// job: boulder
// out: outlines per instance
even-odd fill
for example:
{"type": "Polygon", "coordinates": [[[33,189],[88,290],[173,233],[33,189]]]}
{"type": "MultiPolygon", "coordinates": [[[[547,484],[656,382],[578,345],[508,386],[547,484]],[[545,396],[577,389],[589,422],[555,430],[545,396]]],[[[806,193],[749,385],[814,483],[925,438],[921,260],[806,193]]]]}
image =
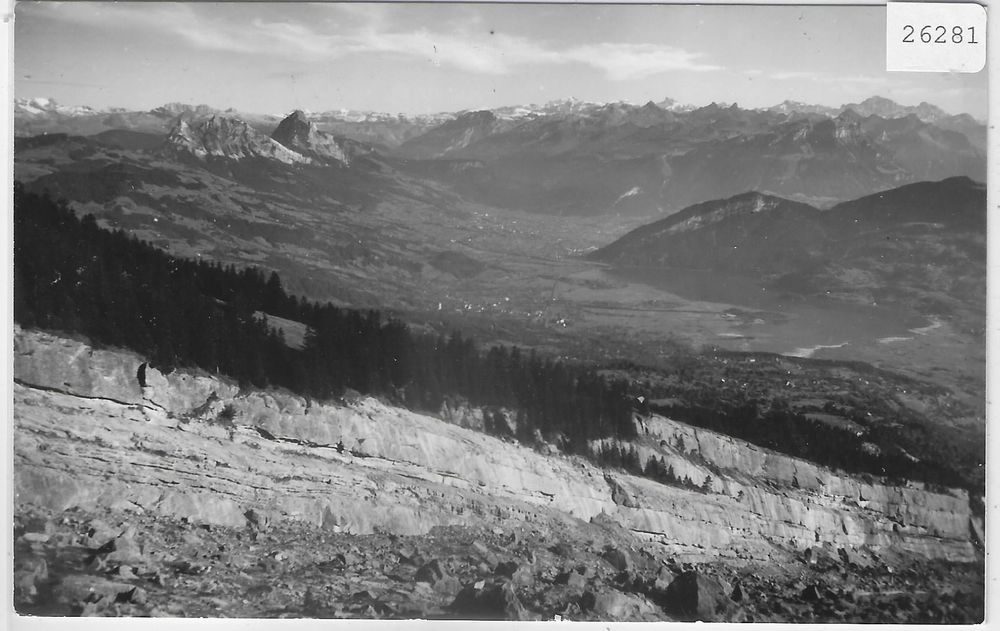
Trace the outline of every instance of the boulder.
{"type": "Polygon", "coordinates": [[[874,564],[872,560],[853,548],[838,548],[838,554],[843,563],[856,568],[860,568],[864,569],[873,567],[874,564]]]}
{"type": "Polygon", "coordinates": [[[419,554],[413,547],[405,546],[396,551],[396,555],[400,564],[418,565],[417,559],[419,558],[419,554]]]}
{"type": "Polygon", "coordinates": [[[40,585],[49,578],[48,564],[43,557],[30,556],[23,558],[20,554],[15,560],[15,566],[13,578],[14,586],[14,599],[17,604],[29,604],[34,603],[38,595],[40,585]]]}
{"type": "Polygon", "coordinates": [[[50,538],[49,534],[42,532],[25,532],[20,538],[24,541],[30,544],[43,544],[48,542],[50,538]]]}
{"type": "Polygon", "coordinates": [[[467,618],[483,620],[512,620],[519,621],[535,619],[530,612],[526,609],[517,596],[510,584],[499,584],[480,581],[462,588],[450,606],[451,610],[467,618]]]}
{"type": "Polygon", "coordinates": [[[631,494],[616,480],[612,476],[605,474],[605,480],[611,491],[611,497],[613,502],[617,505],[624,506],[630,508],[638,508],[639,506],[634,500],[631,494]]]}
{"type": "Polygon", "coordinates": [[[306,588],[303,598],[302,610],[305,615],[311,617],[331,617],[333,613],[322,594],[311,586],[306,588]]]}
{"type": "Polygon", "coordinates": [[[575,571],[563,572],[555,576],[555,584],[566,585],[572,589],[577,590],[583,590],[587,583],[586,577],[582,574],[574,570],[575,571]]]}
{"type": "Polygon", "coordinates": [[[817,602],[821,600],[821,595],[818,587],[815,584],[807,586],[801,591],[800,596],[802,599],[810,602],[817,602]]]}
{"type": "Polygon", "coordinates": [[[744,595],[742,587],[740,583],[736,582],[730,595],[731,600],[738,603],[743,601],[744,595]]]}
{"type": "Polygon", "coordinates": [[[109,553],[106,560],[112,563],[123,563],[135,565],[143,562],[143,555],[142,550],[136,539],[136,530],[132,527],[128,528],[114,540],[115,542],[114,550],[109,553]]]}
{"type": "Polygon", "coordinates": [[[84,613],[99,613],[112,605],[119,604],[144,604],[146,599],[146,593],[143,588],[124,582],[117,582],[90,575],[71,575],[64,578],[54,589],[54,595],[57,601],[75,611],[80,611],[84,613]]]}
{"type": "Polygon", "coordinates": [[[658,571],[653,582],[652,588],[654,592],[661,595],[665,595],[670,585],[676,578],[675,574],[665,567],[661,567],[658,571]]]}
{"type": "Polygon", "coordinates": [[[420,567],[417,571],[414,578],[415,582],[424,582],[432,585],[444,578],[447,574],[439,560],[434,559],[420,567]]]}
{"type": "Polygon", "coordinates": [[[379,618],[392,617],[395,613],[393,607],[382,599],[372,594],[369,591],[365,590],[353,594],[349,597],[345,610],[362,618],[379,618]]]}
{"type": "Polygon", "coordinates": [[[633,566],[633,561],[629,553],[618,548],[607,547],[602,554],[602,558],[606,561],[619,572],[629,571],[633,566]]]}
{"type": "Polygon", "coordinates": [[[479,541],[475,541],[471,546],[472,550],[477,554],[479,558],[486,562],[489,566],[493,567],[499,562],[499,558],[495,553],[491,552],[486,545],[479,541]]]}
{"type": "Polygon", "coordinates": [[[618,591],[608,591],[595,596],[593,601],[592,608],[594,614],[602,620],[612,621],[635,620],[641,620],[655,613],[656,607],[643,597],[635,595],[625,594],[618,591]]]}
{"type": "Polygon", "coordinates": [[[84,525],[83,532],[85,539],[85,543],[91,547],[99,547],[115,537],[120,533],[105,521],[100,519],[91,519],[84,525]]]}
{"type": "Polygon", "coordinates": [[[334,570],[339,571],[343,570],[347,567],[348,563],[346,556],[342,553],[337,553],[327,560],[318,563],[317,566],[325,570],[334,570]]]}
{"type": "Polygon", "coordinates": [[[623,525],[623,522],[603,511],[591,517],[590,523],[604,531],[604,533],[614,541],[634,542],[635,538],[631,531],[623,525]]]}
{"type": "Polygon", "coordinates": [[[809,564],[815,566],[821,570],[828,570],[836,567],[840,565],[842,557],[833,547],[828,544],[810,547],[804,552],[803,559],[809,564]]]}
{"type": "Polygon", "coordinates": [[[678,576],[668,587],[665,600],[668,610],[684,621],[725,622],[736,622],[739,616],[739,608],[730,598],[725,587],[719,580],[696,571],[687,571],[678,576]]]}

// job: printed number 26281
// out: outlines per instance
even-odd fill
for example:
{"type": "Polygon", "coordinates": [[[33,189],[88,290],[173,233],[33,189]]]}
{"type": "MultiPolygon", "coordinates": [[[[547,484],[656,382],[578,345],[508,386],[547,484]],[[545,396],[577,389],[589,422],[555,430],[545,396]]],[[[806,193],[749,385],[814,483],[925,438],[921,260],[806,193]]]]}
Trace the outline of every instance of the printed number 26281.
{"type": "Polygon", "coordinates": [[[902,43],[963,44],[979,44],[976,38],[975,27],[965,27],[955,26],[950,28],[939,25],[935,26],[929,25],[924,26],[918,31],[914,25],[904,25],[902,43]]]}

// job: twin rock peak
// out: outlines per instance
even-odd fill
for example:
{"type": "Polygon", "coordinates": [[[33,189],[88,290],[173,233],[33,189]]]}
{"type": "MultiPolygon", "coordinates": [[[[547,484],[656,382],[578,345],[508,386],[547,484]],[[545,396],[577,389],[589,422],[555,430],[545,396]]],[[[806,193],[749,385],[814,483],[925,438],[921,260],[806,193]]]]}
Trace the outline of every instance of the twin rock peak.
{"type": "Polygon", "coordinates": [[[269,137],[239,118],[215,115],[194,126],[182,117],[167,138],[167,147],[182,151],[201,159],[211,156],[236,160],[257,157],[275,160],[288,164],[304,163],[348,166],[350,162],[349,145],[354,143],[317,129],[302,110],[296,110],[280,122],[269,137]]]}

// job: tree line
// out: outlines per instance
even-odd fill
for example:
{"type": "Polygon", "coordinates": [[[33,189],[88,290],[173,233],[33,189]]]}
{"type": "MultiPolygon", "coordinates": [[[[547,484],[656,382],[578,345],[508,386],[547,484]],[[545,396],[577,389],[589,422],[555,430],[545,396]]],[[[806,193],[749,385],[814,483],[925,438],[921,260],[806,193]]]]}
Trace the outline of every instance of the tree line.
{"type": "Polygon", "coordinates": [[[635,436],[631,400],[625,380],[601,376],[594,367],[545,357],[516,347],[495,346],[484,351],[457,331],[447,336],[414,332],[401,322],[373,310],[346,309],[287,294],[277,273],[173,256],[121,231],[101,228],[92,214],[79,217],[66,202],[28,191],[16,183],[14,211],[14,316],[21,326],[84,333],[94,344],[129,348],[151,359],[151,364],[167,372],[175,367],[195,367],[227,376],[251,387],[282,387],[299,394],[321,399],[337,398],[349,390],[382,397],[417,410],[438,412],[447,397],[460,397],[487,412],[487,429],[499,434],[513,433],[501,410],[513,411],[517,437],[529,441],[537,435],[559,440],[568,450],[586,454],[588,441],[606,437],[627,438],[635,436]],[[264,314],[295,320],[308,326],[303,349],[290,348],[264,314]]]}
{"type": "MultiPolygon", "coordinates": [[[[318,399],[333,399],[350,390],[381,397],[418,411],[438,412],[447,398],[458,398],[483,411],[486,432],[532,442],[539,437],[558,442],[563,449],[667,483],[688,486],[690,481],[677,480],[668,466],[658,462],[639,463],[629,452],[590,451],[589,441],[606,438],[625,440],[636,437],[633,413],[661,412],[677,420],[846,471],[979,489],[983,485],[941,452],[941,446],[921,444],[892,427],[871,427],[865,437],[812,420],[773,397],[765,400],[727,396],[713,387],[695,388],[682,378],[677,391],[599,372],[595,366],[558,360],[513,346],[480,347],[457,331],[447,336],[414,332],[403,323],[373,310],[346,309],[287,294],[277,273],[173,256],[124,232],[102,229],[91,214],[79,218],[65,202],[15,186],[14,223],[14,317],[21,326],[82,333],[96,345],[127,347],[149,358],[153,365],[167,372],[175,367],[197,367],[255,387],[279,387],[318,399]],[[303,349],[289,348],[278,329],[269,325],[264,313],[304,323],[308,327],[303,349]],[[650,399],[673,397],[671,406],[650,405],[650,399]],[[894,447],[903,440],[910,453],[894,447]]],[[[695,369],[679,361],[675,371],[695,369]]]]}
{"type": "Polygon", "coordinates": [[[928,448],[918,451],[926,458],[915,458],[899,446],[902,441],[912,442],[908,434],[919,430],[912,428],[902,429],[894,426],[878,425],[870,427],[862,436],[849,429],[832,426],[810,418],[790,407],[783,399],[773,398],[764,407],[757,401],[725,401],[720,398],[709,403],[681,402],[664,405],[639,406],[690,425],[707,429],[822,465],[852,473],[867,473],[881,476],[898,483],[914,480],[934,485],[978,489],[980,483],[957,466],[965,463],[955,463],[928,448]]]}

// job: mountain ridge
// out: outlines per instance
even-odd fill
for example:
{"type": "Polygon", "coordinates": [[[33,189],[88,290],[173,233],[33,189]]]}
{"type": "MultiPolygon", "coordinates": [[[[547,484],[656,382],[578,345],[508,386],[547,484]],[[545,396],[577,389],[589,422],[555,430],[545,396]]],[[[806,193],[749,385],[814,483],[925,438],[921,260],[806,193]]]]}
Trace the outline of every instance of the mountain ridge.
{"type": "Polygon", "coordinates": [[[283,146],[304,156],[308,156],[321,161],[346,164],[350,161],[347,153],[335,137],[331,134],[319,131],[301,110],[296,110],[287,117],[281,121],[270,137],[283,146]]]}
{"type": "Polygon", "coordinates": [[[794,296],[832,299],[860,304],[895,304],[926,316],[948,319],[961,330],[979,340],[984,332],[986,309],[986,186],[963,176],[933,182],[918,182],[844,202],[825,210],[779,198],[750,193],[693,206],[663,220],[642,226],[588,255],[587,259],[609,264],[629,275],[628,270],[702,270],[719,277],[739,277],[762,288],[794,296]]]}
{"type": "Polygon", "coordinates": [[[258,157],[275,160],[286,164],[309,163],[311,159],[259,132],[239,118],[216,115],[193,127],[183,118],[166,137],[165,146],[168,150],[188,153],[198,158],[218,157],[236,160],[258,157]]]}
{"type": "MultiPolygon", "coordinates": [[[[592,109],[616,104],[637,108],[652,105],[664,111],[686,112],[718,104],[714,103],[704,106],[681,104],[669,98],[656,102],[650,101],[644,104],[584,101],[570,98],[549,101],[540,105],[533,103],[469,109],[428,114],[396,114],[371,110],[334,109],[317,111],[305,111],[309,118],[319,121],[330,120],[354,124],[362,123],[410,121],[422,124],[439,124],[468,113],[478,111],[490,111],[501,118],[516,119],[556,114],[580,114],[592,109]]],[[[132,109],[125,107],[92,107],[88,105],[64,105],[49,97],[15,98],[13,105],[16,132],[20,131],[17,121],[48,116],[65,119],[88,116],[129,115],[145,114],[172,119],[179,115],[188,115],[194,118],[203,118],[222,113],[252,121],[279,121],[283,117],[270,113],[251,112],[229,108],[220,108],[204,104],[197,105],[178,102],[167,103],[147,110],[132,109]]],[[[864,115],[877,114],[885,118],[897,118],[913,112],[927,123],[960,117],[969,117],[975,124],[984,125],[983,121],[962,113],[950,114],[935,105],[925,102],[915,106],[902,105],[884,97],[874,96],[857,103],[829,106],[787,100],[775,105],[752,108],[747,110],[786,113],[836,115],[847,109],[853,109],[864,115]]],[[[65,133],[74,133],[73,129],[60,129],[65,133]]]]}
{"type": "Polygon", "coordinates": [[[912,223],[933,223],[953,227],[985,228],[985,215],[971,211],[985,208],[985,185],[962,175],[934,182],[919,182],[872,194],[838,204],[825,210],[778,196],[751,190],[728,198],[695,204],[658,221],[638,227],[606,246],[588,255],[591,259],[608,261],[645,241],[708,228],[715,224],[755,215],[767,221],[778,215],[780,220],[792,215],[807,217],[817,222],[817,232],[821,223],[829,224],[840,219],[851,225],[864,221],[870,224],[855,230],[872,229],[872,224],[877,222],[876,228],[890,228],[912,223]]]}

